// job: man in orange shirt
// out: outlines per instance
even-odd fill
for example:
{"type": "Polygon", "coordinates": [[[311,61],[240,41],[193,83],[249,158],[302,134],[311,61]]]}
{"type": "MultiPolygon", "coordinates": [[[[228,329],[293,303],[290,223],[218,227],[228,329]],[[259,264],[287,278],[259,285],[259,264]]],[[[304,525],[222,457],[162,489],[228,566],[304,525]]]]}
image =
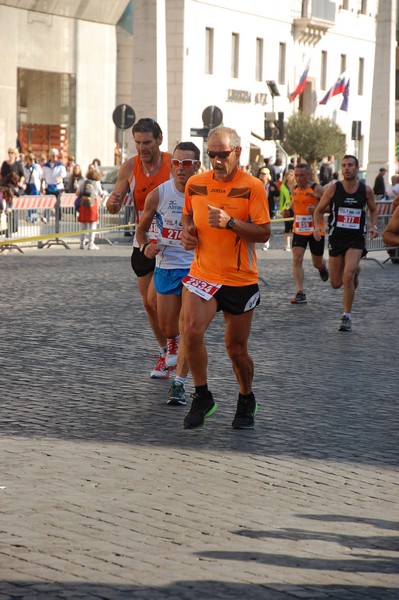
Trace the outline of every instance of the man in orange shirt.
{"type": "Polygon", "coordinates": [[[204,340],[205,333],[217,311],[222,310],[225,322],[225,345],[239,385],[239,394],[236,413],[232,423],[233,428],[249,429],[254,427],[254,418],[258,409],[252,389],[254,366],[247,348],[251,325],[253,310],[259,303],[258,271],[256,265],[256,242],[266,243],[270,236],[270,219],[266,192],[261,181],[245,172],[238,166],[241,152],[240,139],[235,129],[219,127],[210,131],[208,138],[208,154],[213,170],[193,176],[187,181],[182,220],[183,230],[181,240],[185,250],[194,250],[194,259],[189,273],[182,283],[187,287],[183,291],[183,345],[195,387],[191,408],[184,420],[184,428],[191,429],[203,427],[205,418],[213,414],[217,407],[207,384],[207,352],[204,340]]]}
{"type": "Polygon", "coordinates": [[[329,275],[325,260],[323,256],[324,252],[325,230],[323,223],[322,236],[317,242],[313,235],[314,230],[313,213],[323,193],[323,187],[315,183],[310,183],[310,171],[309,166],[305,163],[300,163],[295,168],[295,176],[297,183],[296,187],[292,190],[292,206],[294,214],[292,249],[293,261],[293,276],[296,287],[296,293],[294,297],[291,301],[292,304],[306,304],[307,300],[306,295],[303,289],[304,277],[303,260],[305,251],[308,244],[310,249],[313,265],[319,272],[320,278],[324,281],[328,280],[329,275]]]}
{"type": "MultiPolygon", "coordinates": [[[[135,123],[132,130],[136,148],[138,154],[125,161],[119,171],[117,182],[106,204],[108,211],[113,214],[118,212],[127,193],[131,191],[134,201],[137,224],[144,209],[145,200],[149,192],[153,190],[161,184],[171,178],[171,154],[159,151],[163,140],[162,130],[157,122],[149,118],[143,118],[135,123]]],[[[134,238],[131,261],[132,267],[137,277],[137,282],[147,317],[159,345],[160,355],[156,365],[150,374],[152,378],[169,378],[169,370],[166,365],[165,360],[167,349],[167,341],[159,326],[156,307],[156,293],[153,282],[153,274],[155,267],[155,258],[149,259],[143,254],[143,246],[142,248],[134,238]]],[[[154,229],[150,228],[150,232],[157,229],[154,223],[154,229]]]]}

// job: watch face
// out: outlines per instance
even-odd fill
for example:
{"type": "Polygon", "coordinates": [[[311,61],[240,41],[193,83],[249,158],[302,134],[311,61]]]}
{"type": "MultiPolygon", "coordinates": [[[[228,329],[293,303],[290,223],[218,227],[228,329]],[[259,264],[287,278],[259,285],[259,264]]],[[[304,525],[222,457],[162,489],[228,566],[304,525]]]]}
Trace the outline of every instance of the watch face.
{"type": "Polygon", "coordinates": [[[232,229],[234,227],[235,223],[235,222],[234,218],[230,218],[228,222],[227,221],[227,226],[225,226],[229,229],[232,229]]]}

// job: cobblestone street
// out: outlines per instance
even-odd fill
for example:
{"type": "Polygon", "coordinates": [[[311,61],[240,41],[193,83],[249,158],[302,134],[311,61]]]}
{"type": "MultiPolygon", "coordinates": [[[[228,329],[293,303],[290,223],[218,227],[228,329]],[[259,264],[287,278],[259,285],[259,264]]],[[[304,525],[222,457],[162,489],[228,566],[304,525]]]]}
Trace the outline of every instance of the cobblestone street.
{"type": "MultiPolygon", "coordinates": [[[[388,262],[383,269],[373,260],[364,260],[354,307],[352,333],[338,332],[343,293],[322,282],[305,254],[305,287],[309,304],[295,307],[289,303],[294,291],[290,255],[277,248],[258,253],[261,282],[261,304],[255,311],[249,350],[255,362],[254,391],[260,406],[254,431],[236,431],[231,428],[238,392],[231,366],[224,349],[222,315],[218,314],[207,335],[209,358],[209,385],[220,407],[200,431],[184,431],[181,423],[188,408],[165,405],[170,382],[149,379],[156,351],[130,266],[130,247],[122,242],[114,247],[103,245],[97,253],[59,247],[0,255],[0,274],[2,303],[1,344],[0,599],[39,600],[44,599],[231,600],[351,599],[395,600],[399,597],[398,452],[399,391],[398,376],[398,330],[399,266],[388,262]]],[[[190,377],[186,391],[194,391],[190,377]]],[[[373,254],[382,261],[387,253],[373,254]]]]}

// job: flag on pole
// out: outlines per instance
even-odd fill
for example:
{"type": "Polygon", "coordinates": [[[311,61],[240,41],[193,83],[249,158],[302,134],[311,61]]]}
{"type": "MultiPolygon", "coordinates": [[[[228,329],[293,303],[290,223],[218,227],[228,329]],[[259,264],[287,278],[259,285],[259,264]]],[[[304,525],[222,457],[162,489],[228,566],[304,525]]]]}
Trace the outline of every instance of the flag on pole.
{"type": "Polygon", "coordinates": [[[325,105],[332,97],[337,95],[343,93],[345,88],[345,77],[344,75],[340,75],[340,76],[334,84],[319,103],[325,105]]]}
{"type": "Polygon", "coordinates": [[[350,86],[350,80],[349,78],[346,84],[343,93],[343,99],[342,103],[339,110],[348,111],[349,92],[350,86]]]}
{"type": "Polygon", "coordinates": [[[306,83],[310,65],[310,61],[309,61],[300,79],[298,84],[293,93],[291,93],[289,97],[289,101],[292,102],[296,99],[296,97],[303,93],[304,90],[306,86],[306,83]]]}
{"type": "Polygon", "coordinates": [[[344,93],[345,87],[345,76],[341,75],[337,80],[334,85],[332,96],[335,96],[339,94],[344,93]]]}

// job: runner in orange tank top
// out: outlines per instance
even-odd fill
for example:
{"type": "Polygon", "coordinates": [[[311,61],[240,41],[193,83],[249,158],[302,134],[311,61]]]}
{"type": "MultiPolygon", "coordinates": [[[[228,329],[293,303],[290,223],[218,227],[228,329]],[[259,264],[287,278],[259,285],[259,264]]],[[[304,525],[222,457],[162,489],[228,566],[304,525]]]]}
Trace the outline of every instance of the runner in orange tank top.
{"type": "Polygon", "coordinates": [[[305,163],[300,163],[295,168],[295,176],[297,185],[292,192],[292,207],[294,211],[294,218],[292,248],[293,262],[293,276],[296,287],[296,293],[290,302],[293,304],[307,304],[307,299],[303,288],[304,278],[303,260],[305,251],[308,245],[310,249],[313,267],[317,269],[322,280],[327,282],[329,275],[324,256],[324,251],[325,229],[323,229],[321,241],[316,241],[313,235],[314,230],[313,213],[324,191],[323,187],[315,183],[310,183],[310,178],[311,174],[309,166],[305,163]]]}
{"type": "Polygon", "coordinates": [[[250,333],[253,310],[259,303],[259,291],[255,247],[255,243],[264,243],[270,238],[270,221],[267,196],[261,181],[241,170],[239,164],[241,152],[240,138],[235,130],[225,127],[219,127],[210,131],[208,138],[208,152],[213,170],[190,178],[187,183],[182,220],[183,230],[181,240],[184,248],[196,252],[189,275],[182,280],[186,287],[183,291],[183,345],[195,386],[191,408],[184,420],[184,428],[191,429],[203,427],[205,418],[215,413],[217,405],[207,385],[207,352],[204,340],[206,331],[218,310],[223,311],[225,326],[225,345],[235,373],[239,388],[237,408],[232,424],[235,429],[250,429],[254,427],[254,418],[258,408],[252,388],[254,366],[247,347],[250,333]]]}
{"type": "MultiPolygon", "coordinates": [[[[171,155],[160,150],[163,139],[162,130],[157,122],[149,118],[143,118],[136,122],[132,129],[133,136],[138,154],[124,162],[119,171],[117,182],[113,191],[107,201],[107,208],[110,213],[115,214],[120,210],[123,200],[128,192],[132,191],[136,209],[136,218],[138,219],[144,207],[145,198],[149,192],[165,181],[171,178],[171,155]]],[[[155,259],[149,259],[145,257],[142,250],[134,238],[131,261],[133,270],[137,276],[137,283],[150,325],[158,342],[160,350],[160,356],[155,367],[150,374],[152,378],[169,378],[169,371],[165,364],[166,346],[166,339],[159,326],[156,308],[156,291],[153,284],[153,273],[155,266],[155,259]]]]}

